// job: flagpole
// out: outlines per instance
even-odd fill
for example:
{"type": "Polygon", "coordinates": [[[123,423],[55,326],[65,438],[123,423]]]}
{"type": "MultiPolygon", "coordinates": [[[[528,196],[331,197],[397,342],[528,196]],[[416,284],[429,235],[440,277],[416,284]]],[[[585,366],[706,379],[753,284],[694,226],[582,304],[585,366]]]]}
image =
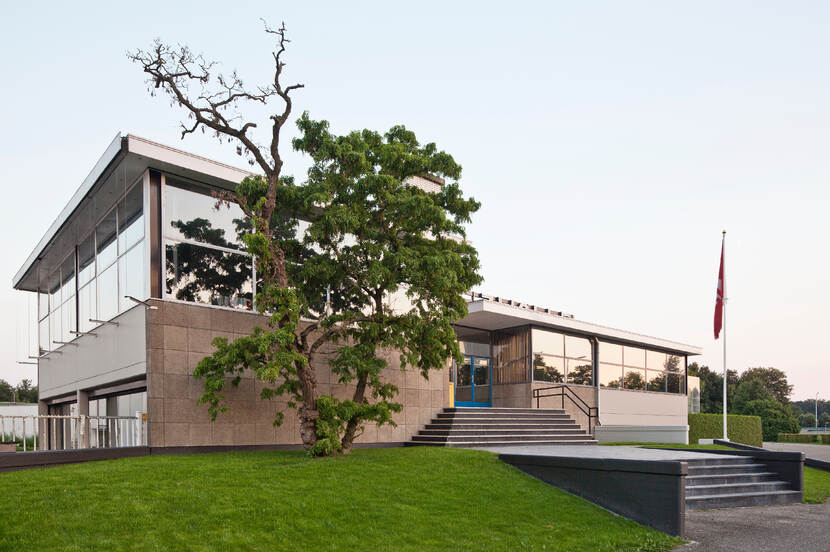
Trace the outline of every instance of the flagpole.
{"type": "Polygon", "coordinates": [[[723,323],[722,327],[723,347],[723,440],[728,442],[727,429],[727,373],[726,350],[726,304],[727,300],[726,296],[725,279],[725,238],[726,232],[725,229],[722,233],[723,278],[722,285],[722,307],[723,311],[722,316],[723,323]]]}

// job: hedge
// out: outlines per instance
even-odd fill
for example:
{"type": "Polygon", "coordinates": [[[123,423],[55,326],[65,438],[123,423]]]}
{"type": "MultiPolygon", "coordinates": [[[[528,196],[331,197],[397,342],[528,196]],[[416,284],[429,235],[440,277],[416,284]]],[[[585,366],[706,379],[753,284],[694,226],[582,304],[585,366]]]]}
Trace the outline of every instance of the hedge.
{"type": "Polygon", "coordinates": [[[801,433],[797,434],[785,433],[778,433],[778,442],[799,443],[830,444],[830,434],[817,434],[801,433]]]}
{"type": "MultiPolygon", "coordinates": [[[[761,417],[756,416],[736,415],[728,414],[727,419],[727,434],[730,441],[758,447],[763,445],[761,417]]],[[[723,437],[723,418],[721,414],[689,414],[689,444],[698,444],[698,439],[718,439],[723,437]]]]}

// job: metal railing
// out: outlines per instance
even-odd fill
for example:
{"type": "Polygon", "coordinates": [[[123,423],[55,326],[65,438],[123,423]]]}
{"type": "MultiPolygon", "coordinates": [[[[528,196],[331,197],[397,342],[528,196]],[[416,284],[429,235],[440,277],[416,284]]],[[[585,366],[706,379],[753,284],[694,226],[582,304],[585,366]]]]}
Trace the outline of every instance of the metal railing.
{"type": "Polygon", "coordinates": [[[109,448],[143,446],[147,444],[147,415],[143,412],[137,412],[135,416],[40,415],[34,416],[0,416],[0,443],[22,441],[23,451],[32,450],[63,450],[97,448],[109,448]],[[27,439],[33,435],[33,447],[28,447],[27,439]]]}
{"type": "MultiPolygon", "coordinates": [[[[588,433],[593,435],[592,426],[592,420],[598,417],[598,407],[588,405],[583,399],[566,385],[557,385],[553,386],[533,389],[532,396],[536,401],[536,409],[540,408],[541,398],[556,397],[561,397],[561,407],[564,411],[566,397],[587,417],[588,423],[588,433]]],[[[598,421],[594,425],[598,425],[598,421]]]]}

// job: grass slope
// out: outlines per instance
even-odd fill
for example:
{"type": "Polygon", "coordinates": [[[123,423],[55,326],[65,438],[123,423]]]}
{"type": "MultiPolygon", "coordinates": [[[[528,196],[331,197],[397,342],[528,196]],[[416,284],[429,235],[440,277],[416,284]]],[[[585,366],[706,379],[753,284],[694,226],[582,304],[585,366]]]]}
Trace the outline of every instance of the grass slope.
{"type": "Polygon", "coordinates": [[[431,448],[357,450],[349,457],[310,459],[299,452],[245,452],[133,458],[0,474],[3,514],[0,518],[0,550],[429,550],[461,550],[664,551],[682,541],[617,516],[530,477],[498,461],[494,455],[483,451],[431,448]]]}

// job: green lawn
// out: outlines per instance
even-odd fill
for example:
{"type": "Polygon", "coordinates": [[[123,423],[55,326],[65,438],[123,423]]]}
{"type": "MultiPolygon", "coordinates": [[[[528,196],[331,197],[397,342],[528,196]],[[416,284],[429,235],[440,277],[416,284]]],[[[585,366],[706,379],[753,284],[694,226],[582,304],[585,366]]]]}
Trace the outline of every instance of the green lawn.
{"type": "Polygon", "coordinates": [[[808,467],[804,467],[804,502],[816,504],[825,502],[830,496],[830,472],[828,472],[808,467]]]}
{"type": "Polygon", "coordinates": [[[244,452],[134,458],[4,473],[0,473],[0,550],[461,550],[664,551],[683,541],[616,516],[499,462],[495,455],[480,451],[422,447],[355,451],[350,457],[311,459],[299,452],[244,452]]]}

